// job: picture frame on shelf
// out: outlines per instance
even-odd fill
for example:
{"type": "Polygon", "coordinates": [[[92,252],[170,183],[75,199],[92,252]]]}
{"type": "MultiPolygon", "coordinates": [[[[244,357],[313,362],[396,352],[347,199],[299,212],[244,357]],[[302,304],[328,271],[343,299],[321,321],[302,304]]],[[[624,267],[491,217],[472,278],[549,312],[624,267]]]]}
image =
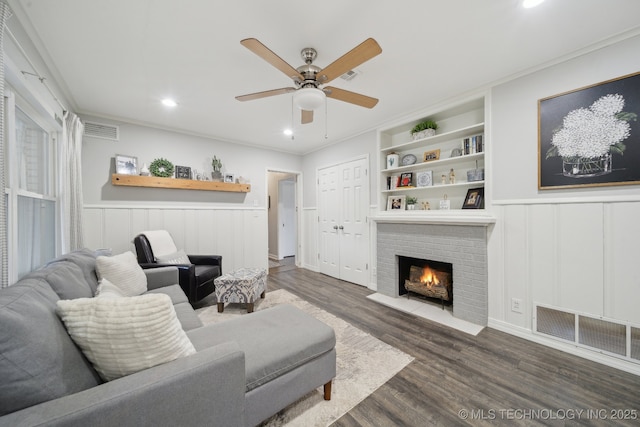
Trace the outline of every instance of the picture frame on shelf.
{"type": "Polygon", "coordinates": [[[461,209],[480,209],[484,208],[484,187],[469,189],[468,190],[461,209]]]}
{"type": "Polygon", "coordinates": [[[417,172],[416,177],[416,186],[419,187],[425,187],[432,186],[433,184],[433,171],[429,170],[430,171],[421,171],[417,172]]]}
{"type": "Polygon", "coordinates": [[[137,157],[125,155],[121,155],[117,154],[115,157],[115,168],[117,174],[134,175],[138,175],[138,161],[137,157]]]}
{"type": "Polygon", "coordinates": [[[640,163],[638,159],[640,140],[640,123],[637,119],[640,112],[636,107],[640,101],[640,72],[637,72],[538,100],[538,190],[563,189],[636,184],[640,183],[640,163]],[[608,138],[599,137],[607,134],[608,138]]]}
{"type": "Polygon", "coordinates": [[[411,187],[412,185],[413,173],[411,172],[405,172],[400,175],[400,180],[399,187],[411,187]]]}
{"type": "Polygon", "coordinates": [[[390,178],[389,189],[392,190],[393,190],[399,187],[400,183],[400,175],[393,175],[388,178],[390,178]]]}
{"type": "Polygon", "coordinates": [[[387,208],[388,211],[395,210],[405,210],[406,206],[406,196],[404,195],[394,195],[388,197],[387,208]]]}
{"type": "Polygon", "coordinates": [[[235,174],[231,173],[226,173],[225,172],[223,181],[226,183],[235,183],[235,174]]]}
{"type": "Polygon", "coordinates": [[[175,168],[175,177],[178,179],[191,179],[192,175],[191,171],[191,167],[185,166],[180,166],[176,165],[175,168]]]}
{"type": "Polygon", "coordinates": [[[440,149],[435,149],[437,150],[433,150],[424,152],[423,157],[423,162],[427,162],[437,160],[441,159],[440,158],[440,149]]]}

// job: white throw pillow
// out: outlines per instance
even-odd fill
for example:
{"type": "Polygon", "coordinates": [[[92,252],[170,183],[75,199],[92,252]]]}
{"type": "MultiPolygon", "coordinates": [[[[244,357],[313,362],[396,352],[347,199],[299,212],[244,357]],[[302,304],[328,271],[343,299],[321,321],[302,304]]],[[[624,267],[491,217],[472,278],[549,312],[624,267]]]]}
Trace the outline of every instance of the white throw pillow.
{"type": "Polygon", "coordinates": [[[125,296],[137,296],[147,291],[147,279],[143,270],[138,263],[136,256],[130,251],[109,257],[105,256],[98,256],[96,259],[96,271],[100,280],[105,278],[119,288],[125,296]]]}
{"type": "Polygon", "coordinates": [[[71,337],[104,380],[108,381],[124,376],[195,353],[195,349],[185,333],[182,329],[169,296],[165,294],[147,294],[142,296],[117,298],[81,298],[70,300],[58,300],[57,305],[57,313],[64,323],[71,337]]]}
{"type": "Polygon", "coordinates": [[[120,298],[125,296],[119,288],[105,278],[102,278],[99,283],[94,297],[101,298],[120,298]]]}
{"type": "Polygon", "coordinates": [[[184,250],[179,250],[179,251],[169,254],[161,256],[156,257],[157,262],[161,264],[192,264],[184,250]]]}

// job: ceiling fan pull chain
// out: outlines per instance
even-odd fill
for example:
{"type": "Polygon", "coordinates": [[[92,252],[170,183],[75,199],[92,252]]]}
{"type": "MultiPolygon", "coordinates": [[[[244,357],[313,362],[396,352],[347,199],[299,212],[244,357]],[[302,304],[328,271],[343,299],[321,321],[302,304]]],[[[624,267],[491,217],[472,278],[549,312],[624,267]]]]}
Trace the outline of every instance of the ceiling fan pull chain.
{"type": "Polygon", "coordinates": [[[291,98],[291,139],[292,141],[295,139],[294,124],[294,104],[293,95],[291,98]]]}
{"type": "Polygon", "coordinates": [[[327,101],[326,96],[324,100],[325,102],[325,139],[328,139],[328,112],[327,101]]]}

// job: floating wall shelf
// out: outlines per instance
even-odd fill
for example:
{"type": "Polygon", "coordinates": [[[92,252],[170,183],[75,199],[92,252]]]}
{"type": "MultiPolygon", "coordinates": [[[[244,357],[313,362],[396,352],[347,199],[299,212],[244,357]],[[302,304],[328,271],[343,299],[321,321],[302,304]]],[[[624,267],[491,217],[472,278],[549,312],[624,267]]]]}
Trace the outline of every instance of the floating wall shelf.
{"type": "Polygon", "coordinates": [[[165,178],[152,176],[144,176],[120,174],[112,174],[111,181],[113,185],[120,186],[146,187],[157,188],[182,189],[212,191],[239,192],[244,193],[250,192],[251,188],[250,184],[244,184],[220,182],[191,180],[189,179],[165,178]]]}

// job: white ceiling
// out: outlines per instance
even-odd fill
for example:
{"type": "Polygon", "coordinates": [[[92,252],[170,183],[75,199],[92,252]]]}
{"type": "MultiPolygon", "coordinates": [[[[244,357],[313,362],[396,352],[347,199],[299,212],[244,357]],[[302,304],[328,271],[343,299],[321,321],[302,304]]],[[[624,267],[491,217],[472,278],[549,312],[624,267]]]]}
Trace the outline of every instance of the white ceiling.
{"type": "Polygon", "coordinates": [[[327,0],[316,4],[289,0],[183,0],[109,0],[9,0],[9,4],[37,46],[75,112],[138,123],[230,141],[301,154],[372,129],[381,124],[441,101],[564,57],[581,49],[639,29],[640,0],[548,0],[535,9],[522,9],[519,0],[327,0]],[[313,46],[319,53],[314,65],[324,67],[369,37],[376,39],[384,52],[356,68],[362,74],[350,81],[335,79],[331,85],[377,98],[381,101],[371,110],[328,98],[328,121],[323,112],[316,112],[314,124],[300,125],[299,112],[294,119],[295,140],[281,133],[292,124],[291,94],[244,102],[237,101],[234,96],[290,86],[291,80],[240,44],[240,39],[255,37],[295,68],[303,64],[299,50],[313,46]],[[161,98],[173,96],[180,106],[170,110],[160,104],[161,98]]]}

